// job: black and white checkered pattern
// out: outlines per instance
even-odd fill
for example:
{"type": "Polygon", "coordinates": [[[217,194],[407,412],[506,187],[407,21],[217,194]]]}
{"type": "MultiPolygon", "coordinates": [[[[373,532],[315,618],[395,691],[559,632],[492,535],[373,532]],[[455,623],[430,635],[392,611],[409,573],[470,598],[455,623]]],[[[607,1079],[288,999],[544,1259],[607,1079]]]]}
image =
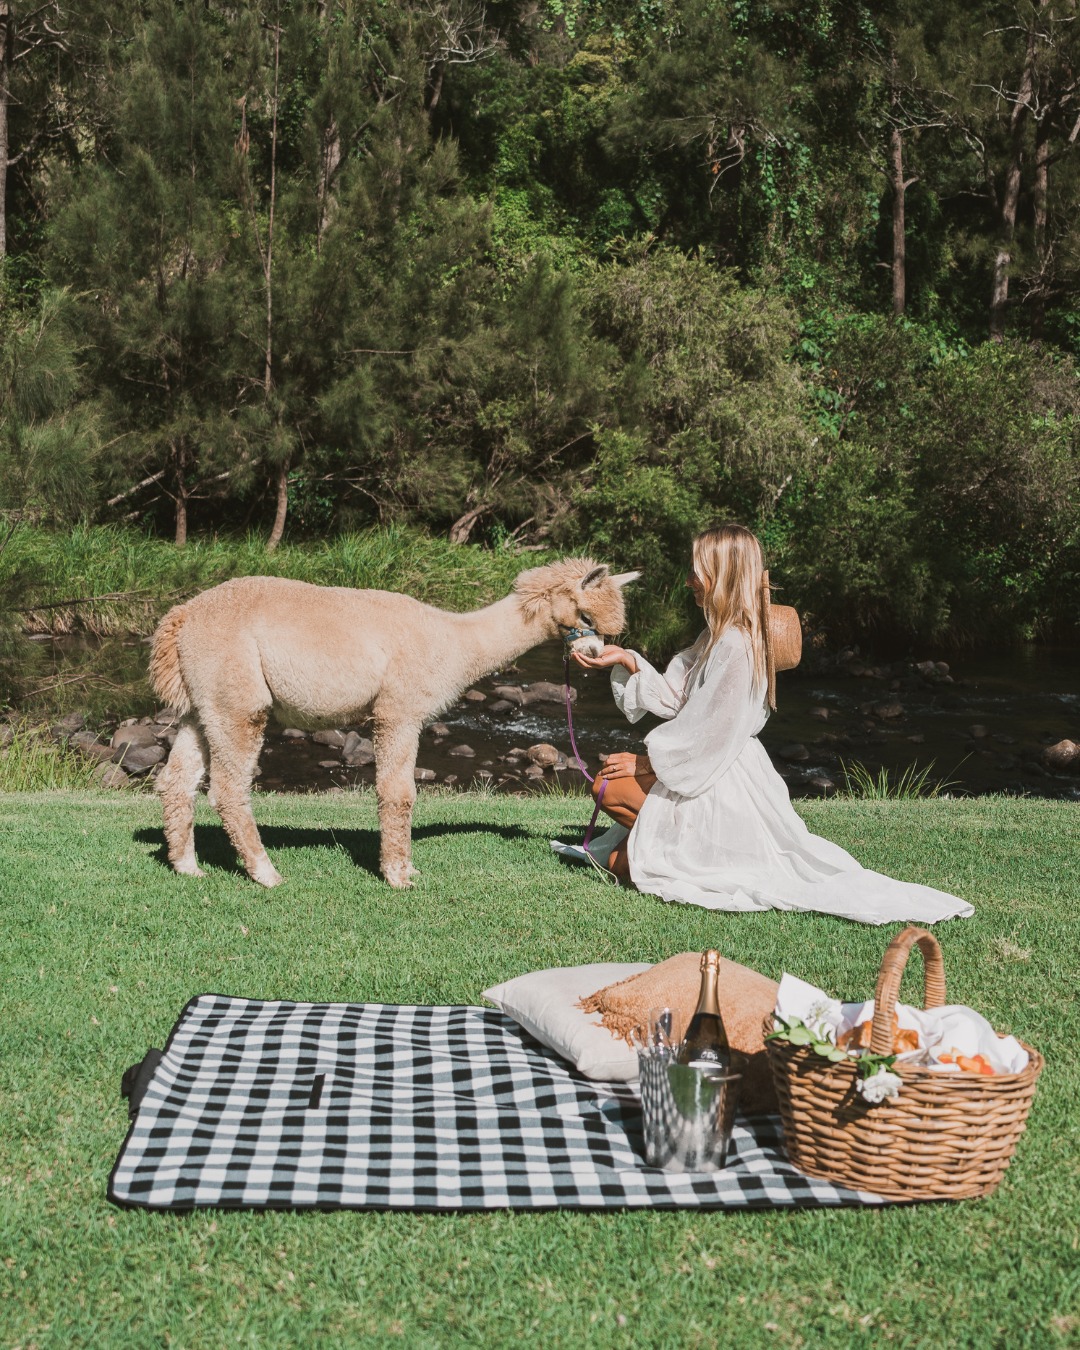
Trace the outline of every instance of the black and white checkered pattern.
{"type": "Polygon", "coordinates": [[[637,1087],[589,1082],[499,1012],[470,1007],[270,1003],[203,994],[186,1006],[147,1085],[109,1182],[109,1199],[119,1204],[161,1209],[216,1207],[425,1209],[829,1206],[882,1203],[874,1197],[804,1177],[786,1163],[776,1118],[737,1122],[727,1168],[717,1174],[668,1173],[644,1165],[637,1087]]]}

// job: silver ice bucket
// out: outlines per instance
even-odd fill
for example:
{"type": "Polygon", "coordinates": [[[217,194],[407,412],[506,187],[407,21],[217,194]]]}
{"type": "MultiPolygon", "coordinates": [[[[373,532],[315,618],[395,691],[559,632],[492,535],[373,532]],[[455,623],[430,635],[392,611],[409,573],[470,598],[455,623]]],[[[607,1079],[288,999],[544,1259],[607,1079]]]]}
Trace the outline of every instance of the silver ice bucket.
{"type": "Polygon", "coordinates": [[[740,1073],[724,1073],[678,1064],[670,1054],[642,1049],[639,1053],[639,1078],[646,1160],[650,1165],[671,1171],[715,1171],[724,1167],[734,1119],[740,1073]]]}

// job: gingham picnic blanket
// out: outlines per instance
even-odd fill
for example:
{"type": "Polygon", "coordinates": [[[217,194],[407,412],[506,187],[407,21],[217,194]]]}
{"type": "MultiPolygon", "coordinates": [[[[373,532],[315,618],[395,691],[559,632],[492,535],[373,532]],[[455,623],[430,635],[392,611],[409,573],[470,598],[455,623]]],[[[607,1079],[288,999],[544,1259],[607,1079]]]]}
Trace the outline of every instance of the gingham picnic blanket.
{"type": "Polygon", "coordinates": [[[119,1205],[181,1210],[195,1207],[455,1210],[656,1207],[742,1208],[881,1204],[878,1198],[802,1176],[785,1159],[777,1116],[737,1121],[727,1167],[718,1173],[674,1173],[646,1166],[636,1085],[591,1083],[498,1011],[466,1006],[422,1007],[257,1001],[204,993],[186,1005],[162,1053],[154,1051],[124,1076],[133,1121],[109,1180],[108,1198],[119,1205]]]}

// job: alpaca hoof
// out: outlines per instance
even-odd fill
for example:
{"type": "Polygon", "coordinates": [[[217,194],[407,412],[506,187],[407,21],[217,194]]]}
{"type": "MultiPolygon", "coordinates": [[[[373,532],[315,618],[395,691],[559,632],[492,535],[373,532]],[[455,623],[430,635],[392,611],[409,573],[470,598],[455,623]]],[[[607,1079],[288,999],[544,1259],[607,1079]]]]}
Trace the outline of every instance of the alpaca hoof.
{"type": "Polygon", "coordinates": [[[193,858],[192,860],[180,860],[172,864],[173,869],[178,875],[187,876],[195,878],[202,878],[206,876],[204,870],[200,868],[193,858]]]}
{"type": "Polygon", "coordinates": [[[396,889],[408,889],[412,887],[413,883],[411,878],[419,873],[408,864],[400,863],[385,866],[382,870],[384,878],[389,885],[396,889]]]}
{"type": "Polygon", "coordinates": [[[261,885],[268,888],[273,888],[283,883],[284,879],[269,861],[264,861],[251,870],[249,874],[252,880],[261,885]]]}

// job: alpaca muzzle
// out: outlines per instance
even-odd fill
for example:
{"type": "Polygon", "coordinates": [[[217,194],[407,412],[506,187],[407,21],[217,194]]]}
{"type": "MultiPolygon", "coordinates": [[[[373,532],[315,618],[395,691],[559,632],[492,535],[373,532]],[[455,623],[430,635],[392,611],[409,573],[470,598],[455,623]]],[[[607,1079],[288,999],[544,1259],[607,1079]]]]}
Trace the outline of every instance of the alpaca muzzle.
{"type": "Polygon", "coordinates": [[[563,632],[564,651],[568,654],[573,650],[587,656],[598,656],[604,648],[604,639],[591,628],[571,628],[563,632]]]}

